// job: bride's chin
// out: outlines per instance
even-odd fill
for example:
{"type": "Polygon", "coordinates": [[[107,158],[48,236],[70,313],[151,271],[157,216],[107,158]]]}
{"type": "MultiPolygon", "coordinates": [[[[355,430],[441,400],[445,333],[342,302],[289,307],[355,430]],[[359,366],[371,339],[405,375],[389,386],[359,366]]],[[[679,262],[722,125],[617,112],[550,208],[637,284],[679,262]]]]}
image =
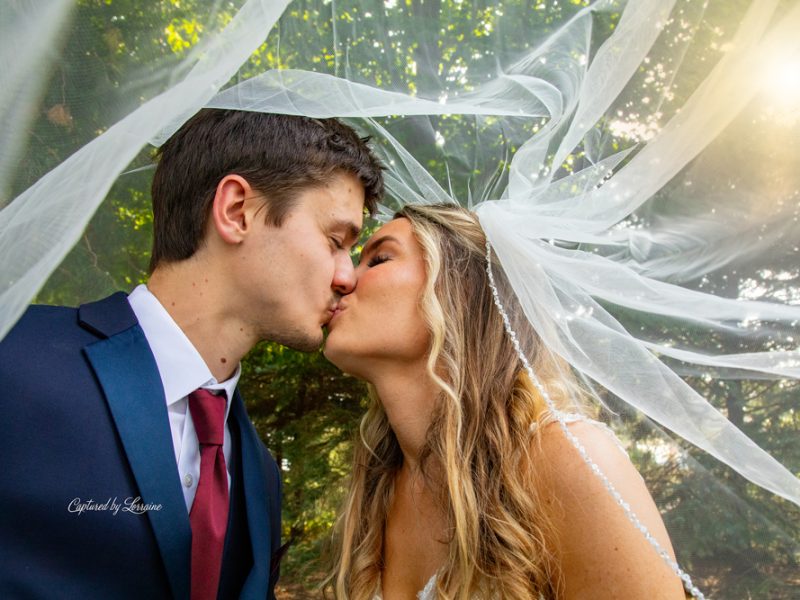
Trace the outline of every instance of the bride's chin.
{"type": "Polygon", "coordinates": [[[342,348],[335,345],[330,345],[326,342],[322,352],[326,359],[344,373],[362,380],[366,381],[359,368],[359,359],[351,353],[342,348]]]}
{"type": "Polygon", "coordinates": [[[331,352],[327,339],[322,349],[322,353],[328,361],[338,367],[335,357],[335,353],[331,352]]]}
{"type": "Polygon", "coordinates": [[[327,360],[342,370],[344,370],[342,365],[347,362],[349,354],[336,344],[335,339],[331,341],[331,336],[329,335],[324,344],[322,351],[327,360]]]}

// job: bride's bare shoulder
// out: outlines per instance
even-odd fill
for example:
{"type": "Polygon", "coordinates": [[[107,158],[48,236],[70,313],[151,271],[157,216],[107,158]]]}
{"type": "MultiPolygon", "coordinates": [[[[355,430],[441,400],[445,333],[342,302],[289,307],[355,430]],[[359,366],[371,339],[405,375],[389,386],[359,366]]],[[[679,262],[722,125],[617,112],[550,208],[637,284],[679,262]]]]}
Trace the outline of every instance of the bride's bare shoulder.
{"type": "Polygon", "coordinates": [[[601,424],[583,419],[574,419],[566,424],[568,435],[558,423],[543,424],[534,434],[533,454],[539,495],[545,516],[552,522],[553,539],[549,541],[563,576],[566,598],[599,598],[644,597],[656,599],[684,598],[680,581],[614,498],[610,487],[616,491],[663,548],[672,554],[671,544],[659,512],[641,477],[614,435],[601,424]],[[598,477],[572,440],[573,436],[607,480],[598,477]]]}
{"type": "MultiPolygon", "coordinates": [[[[620,441],[606,425],[584,417],[568,415],[564,418],[567,434],[554,417],[545,421],[535,429],[533,446],[537,464],[550,465],[553,475],[564,474],[564,469],[570,470],[574,468],[591,473],[591,468],[575,444],[575,440],[582,446],[588,456],[597,466],[606,465],[611,467],[615,478],[631,476],[641,483],[641,478],[631,462],[620,441]]],[[[574,477],[570,477],[561,483],[568,485],[574,483],[574,477]]]]}

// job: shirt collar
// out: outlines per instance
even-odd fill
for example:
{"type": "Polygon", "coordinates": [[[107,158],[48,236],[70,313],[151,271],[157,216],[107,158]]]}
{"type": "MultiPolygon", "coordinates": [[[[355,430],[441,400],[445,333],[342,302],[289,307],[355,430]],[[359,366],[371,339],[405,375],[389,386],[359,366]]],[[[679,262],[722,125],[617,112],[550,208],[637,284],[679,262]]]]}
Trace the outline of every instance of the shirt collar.
{"type": "Polygon", "coordinates": [[[141,284],[134,289],[127,298],[147,339],[156,362],[163,386],[168,407],[184,398],[193,391],[201,387],[213,390],[225,390],[227,397],[226,419],[233,395],[241,373],[241,364],[239,363],[233,375],[223,382],[218,382],[197,350],[158,300],[145,285],[141,284]]]}

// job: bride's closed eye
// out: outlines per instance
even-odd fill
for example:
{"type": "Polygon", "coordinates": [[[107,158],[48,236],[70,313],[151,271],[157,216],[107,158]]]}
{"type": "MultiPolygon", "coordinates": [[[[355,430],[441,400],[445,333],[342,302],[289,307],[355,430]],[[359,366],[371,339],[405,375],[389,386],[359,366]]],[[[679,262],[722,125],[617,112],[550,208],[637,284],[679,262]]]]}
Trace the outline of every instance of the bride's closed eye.
{"type": "Polygon", "coordinates": [[[391,259],[388,255],[376,255],[371,257],[367,263],[368,267],[373,267],[385,262],[391,259]]]}

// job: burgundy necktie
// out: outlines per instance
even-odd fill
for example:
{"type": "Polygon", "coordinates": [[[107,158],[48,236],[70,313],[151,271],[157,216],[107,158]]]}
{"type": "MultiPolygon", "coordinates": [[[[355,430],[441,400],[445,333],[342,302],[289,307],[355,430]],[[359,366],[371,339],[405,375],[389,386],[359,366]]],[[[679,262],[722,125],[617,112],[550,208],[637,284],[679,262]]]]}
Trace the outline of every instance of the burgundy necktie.
{"type": "Polygon", "coordinates": [[[191,574],[191,600],[216,600],[218,591],[229,508],[228,481],[223,446],[226,399],[224,395],[217,396],[204,389],[199,389],[189,395],[189,407],[199,441],[201,461],[199,482],[190,514],[192,535],[191,574]]]}

